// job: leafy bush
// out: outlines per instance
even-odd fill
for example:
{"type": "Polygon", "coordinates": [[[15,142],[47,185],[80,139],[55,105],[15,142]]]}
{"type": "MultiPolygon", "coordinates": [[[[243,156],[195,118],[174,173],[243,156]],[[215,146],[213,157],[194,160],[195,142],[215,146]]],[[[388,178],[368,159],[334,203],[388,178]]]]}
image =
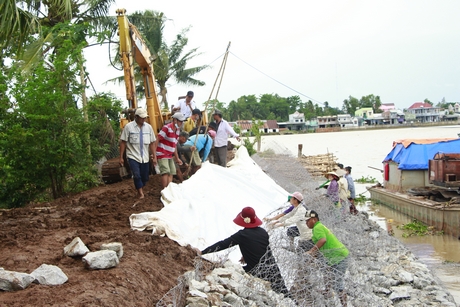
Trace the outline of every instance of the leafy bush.
{"type": "Polygon", "coordinates": [[[404,231],[402,235],[404,237],[415,236],[436,235],[441,235],[444,233],[441,231],[436,231],[433,226],[428,226],[417,220],[414,220],[410,223],[404,224],[396,227],[404,231]]]}
{"type": "Polygon", "coordinates": [[[370,176],[365,176],[367,177],[362,176],[361,178],[354,180],[355,182],[362,183],[375,183],[377,182],[377,178],[376,180],[375,178],[370,176]]]}

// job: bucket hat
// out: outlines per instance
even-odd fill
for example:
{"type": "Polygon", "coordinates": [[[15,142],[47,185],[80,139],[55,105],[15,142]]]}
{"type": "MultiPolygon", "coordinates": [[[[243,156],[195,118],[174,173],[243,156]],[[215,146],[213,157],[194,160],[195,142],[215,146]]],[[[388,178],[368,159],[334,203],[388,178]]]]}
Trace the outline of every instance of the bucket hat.
{"type": "Polygon", "coordinates": [[[262,221],[256,216],[255,210],[251,207],[246,207],[242,209],[242,210],[236,217],[236,218],[232,221],[239,226],[247,228],[254,228],[259,226],[262,225],[262,221]]]}

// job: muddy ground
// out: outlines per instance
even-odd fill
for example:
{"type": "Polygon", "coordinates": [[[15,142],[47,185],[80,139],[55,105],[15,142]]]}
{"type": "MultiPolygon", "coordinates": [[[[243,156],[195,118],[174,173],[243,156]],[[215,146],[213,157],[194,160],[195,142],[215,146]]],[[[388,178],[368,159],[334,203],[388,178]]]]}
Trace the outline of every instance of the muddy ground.
{"type": "Polygon", "coordinates": [[[70,196],[48,203],[33,204],[24,208],[0,211],[0,266],[7,270],[30,273],[42,264],[56,265],[62,269],[69,279],[65,284],[58,286],[47,286],[32,284],[25,290],[10,292],[0,291],[0,306],[155,306],[156,302],[171,288],[176,285],[178,276],[193,268],[193,261],[196,254],[188,247],[182,247],[166,237],[153,236],[149,233],[130,230],[129,217],[132,213],[160,210],[163,206],[160,200],[161,185],[159,175],[153,175],[144,190],[146,194],[145,199],[139,200],[135,198],[136,193],[132,180],[128,179],[118,183],[100,186],[77,195],[70,196]],[[119,242],[123,244],[124,254],[118,267],[106,270],[89,270],[85,268],[81,258],[72,258],[63,255],[63,248],[78,235],[91,251],[97,251],[102,243],[119,242]]]}

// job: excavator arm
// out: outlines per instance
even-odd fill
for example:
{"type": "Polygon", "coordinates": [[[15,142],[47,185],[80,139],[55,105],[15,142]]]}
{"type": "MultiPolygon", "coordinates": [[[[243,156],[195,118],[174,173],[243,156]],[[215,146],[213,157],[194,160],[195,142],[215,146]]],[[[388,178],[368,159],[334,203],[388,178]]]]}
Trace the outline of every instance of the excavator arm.
{"type": "MultiPolygon", "coordinates": [[[[138,64],[143,78],[145,93],[148,117],[146,121],[151,125],[156,135],[164,125],[165,121],[170,119],[171,115],[169,111],[162,112],[157,98],[156,83],[153,67],[153,62],[154,58],[148,48],[144,40],[136,27],[130,23],[126,15],[126,9],[118,9],[117,12],[118,31],[120,40],[120,55],[124,73],[124,77],[126,92],[126,97],[128,101],[128,109],[123,111],[120,121],[120,125],[123,130],[126,124],[134,119],[135,110],[138,108],[138,101],[136,93],[136,85],[134,65],[138,64]]],[[[102,167],[102,178],[105,183],[111,183],[120,181],[129,174],[128,164],[126,160],[124,166],[120,168],[119,161],[119,157],[105,161],[102,167]]]]}
{"type": "Polygon", "coordinates": [[[152,127],[156,134],[160,131],[166,120],[170,118],[170,113],[166,112],[162,113],[160,105],[157,97],[156,84],[153,67],[153,63],[154,59],[144,40],[136,27],[130,23],[126,15],[126,9],[117,9],[117,18],[120,42],[120,54],[123,67],[126,92],[126,97],[128,101],[129,107],[126,118],[122,118],[121,123],[122,128],[130,121],[134,119],[135,110],[138,106],[136,94],[136,87],[134,71],[134,62],[139,66],[143,77],[147,109],[149,117],[147,121],[152,127]]]}

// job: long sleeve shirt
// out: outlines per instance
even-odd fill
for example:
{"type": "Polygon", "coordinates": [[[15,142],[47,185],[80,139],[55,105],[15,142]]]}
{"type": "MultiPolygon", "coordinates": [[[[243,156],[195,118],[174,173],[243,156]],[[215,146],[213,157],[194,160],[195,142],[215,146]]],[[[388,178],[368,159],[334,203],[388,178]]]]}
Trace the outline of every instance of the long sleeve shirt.
{"type": "Polygon", "coordinates": [[[218,124],[216,121],[217,127],[216,136],[214,142],[214,146],[216,147],[220,147],[227,146],[227,143],[228,135],[230,135],[233,137],[237,137],[239,136],[233,129],[226,120],[222,119],[221,120],[218,124]]]}
{"type": "MultiPolygon", "coordinates": [[[[208,135],[200,134],[198,134],[198,138],[196,141],[196,149],[199,153],[202,149],[204,149],[202,158],[202,162],[206,161],[212,147],[213,142],[212,138],[208,135]]],[[[183,144],[185,145],[194,146],[197,135],[193,135],[183,144]]]]}
{"type": "Polygon", "coordinates": [[[247,264],[244,268],[246,272],[248,272],[257,265],[266,252],[269,247],[269,237],[267,232],[262,227],[257,227],[255,228],[244,228],[231,236],[204,249],[201,253],[204,254],[215,252],[226,249],[230,247],[238,245],[245,261],[247,264]]]}
{"type": "Polygon", "coordinates": [[[327,195],[331,200],[331,201],[335,203],[339,201],[339,186],[337,180],[332,180],[329,185],[327,189],[327,195]]]}
{"type": "Polygon", "coordinates": [[[305,215],[307,211],[305,207],[301,204],[299,204],[290,212],[285,215],[279,219],[279,222],[283,224],[284,226],[288,226],[294,224],[296,224],[300,234],[300,239],[303,240],[310,240],[312,235],[312,231],[308,227],[306,224],[305,219],[306,221],[305,215]]]}
{"type": "Polygon", "coordinates": [[[350,198],[355,199],[356,197],[356,195],[354,183],[353,179],[350,174],[346,174],[344,177],[347,179],[348,185],[348,189],[350,192],[350,198]]]}

